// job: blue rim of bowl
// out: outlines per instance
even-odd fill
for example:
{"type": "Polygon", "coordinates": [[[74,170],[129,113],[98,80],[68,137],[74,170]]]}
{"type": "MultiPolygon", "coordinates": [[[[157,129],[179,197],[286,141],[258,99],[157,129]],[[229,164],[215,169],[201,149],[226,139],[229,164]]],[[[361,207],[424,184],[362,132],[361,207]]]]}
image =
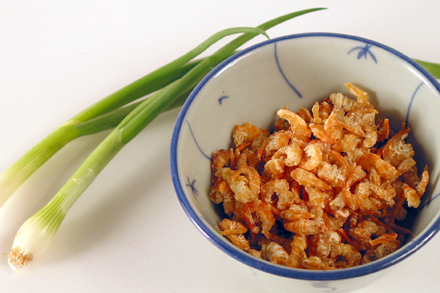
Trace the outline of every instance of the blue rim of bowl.
{"type": "Polygon", "coordinates": [[[201,220],[186,197],[179,176],[177,160],[177,153],[179,134],[187,112],[192,102],[196,97],[198,93],[212,77],[222,70],[233,61],[248,53],[266,45],[285,40],[312,37],[331,37],[358,41],[374,45],[387,51],[399,58],[410,64],[420,72],[424,77],[428,79],[440,94],[440,85],[434,77],[421,66],[410,58],[396,50],[380,43],[361,37],[350,35],[334,33],[325,33],[318,32],[314,33],[305,33],[288,35],[268,40],[249,47],[235,54],[222,62],[203,78],[188,97],[179,114],[176,122],[172,137],[170,155],[170,163],[172,179],[176,193],[181,204],[188,217],[204,236],[217,247],[224,252],[238,261],[256,269],[272,274],[284,277],[306,280],[321,281],[339,280],[353,278],[370,274],[387,268],[403,260],[415,252],[428,242],[440,229],[440,216],[420,235],[389,256],[370,263],[351,268],[328,271],[317,271],[291,268],[273,264],[267,261],[260,260],[242,251],[226,242],[220,234],[207,226],[205,222],[201,220]]]}

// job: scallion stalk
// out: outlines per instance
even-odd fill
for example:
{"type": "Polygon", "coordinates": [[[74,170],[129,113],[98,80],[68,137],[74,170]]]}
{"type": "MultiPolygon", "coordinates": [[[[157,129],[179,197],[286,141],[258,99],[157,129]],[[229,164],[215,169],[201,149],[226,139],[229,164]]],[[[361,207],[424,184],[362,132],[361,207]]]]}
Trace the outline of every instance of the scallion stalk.
{"type": "Polygon", "coordinates": [[[429,62],[413,58],[414,62],[415,61],[423,67],[432,75],[437,79],[440,79],[440,64],[431,62],[429,62]]]}
{"type": "MultiPolygon", "coordinates": [[[[259,34],[265,34],[264,31],[278,24],[298,16],[311,12],[323,9],[324,8],[317,8],[299,11],[282,16],[262,24],[256,28],[241,28],[222,31],[218,37],[223,37],[240,30],[246,32],[218,50],[212,55],[203,60],[183,76],[155,93],[148,99],[136,106],[118,125],[91,154],[49,203],[25,222],[18,231],[12,245],[11,251],[8,255],[8,261],[11,267],[23,267],[35,257],[40,255],[49,245],[56,233],[67,212],[73,204],[94,180],[102,170],[124,146],[138,134],[153,120],[161,113],[179,101],[179,98],[190,90],[216,65],[231,54],[242,45],[259,34]]],[[[207,48],[210,44],[203,43],[207,48]]]]}
{"type": "MultiPolygon", "coordinates": [[[[32,148],[24,155],[5,171],[0,176],[0,208],[23,183],[50,158],[68,143],[81,136],[88,135],[114,128],[117,124],[113,124],[110,128],[106,127],[109,123],[107,116],[87,126],[93,126],[93,131],[89,132],[79,131],[76,126],[101,116],[111,113],[119,108],[158,90],[178,79],[202,61],[203,59],[190,61],[202,51],[204,43],[200,46],[175,60],[128,85],[87,108],[72,118],[56,129],[32,148]]],[[[122,111],[135,108],[130,106],[122,111]]],[[[214,35],[210,39],[214,39],[218,36],[214,35]]]]}
{"type": "MultiPolygon", "coordinates": [[[[132,83],[104,99],[102,103],[99,102],[91,106],[63,124],[43,139],[0,175],[0,208],[21,185],[38,169],[50,158],[67,144],[78,137],[103,131],[109,129],[106,125],[109,124],[108,116],[88,125],[90,131],[78,131],[78,127],[82,124],[103,115],[110,113],[116,109],[159,89],[173,81],[179,78],[202,60],[198,60],[175,69],[168,73],[153,74],[154,78],[148,78],[150,74],[132,83]]],[[[120,114],[134,108],[131,106],[118,113],[120,114]]],[[[115,127],[122,119],[117,123],[111,127],[115,127]]]]}

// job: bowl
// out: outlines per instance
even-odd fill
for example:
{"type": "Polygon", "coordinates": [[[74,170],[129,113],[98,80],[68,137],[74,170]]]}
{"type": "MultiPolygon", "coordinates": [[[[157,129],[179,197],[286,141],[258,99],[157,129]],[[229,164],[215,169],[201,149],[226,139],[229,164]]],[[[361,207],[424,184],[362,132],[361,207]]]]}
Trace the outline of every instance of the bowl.
{"type": "Polygon", "coordinates": [[[440,207],[438,179],[440,147],[440,138],[435,127],[440,121],[440,85],[427,71],[405,55],[383,44],[357,36],[328,33],[306,33],[285,36],[263,42],[243,50],[221,63],[198,84],[182,108],[177,120],[172,139],[170,160],[172,177],[179,201],[191,221],[207,239],[245,269],[251,272],[254,277],[270,286],[288,292],[335,292],[351,290],[365,286],[383,276],[393,266],[411,255],[425,244],[438,232],[440,225],[440,207]],[[235,125],[249,122],[261,128],[270,129],[278,119],[276,111],[286,106],[295,113],[301,106],[309,110],[316,101],[321,101],[332,93],[342,92],[350,97],[344,83],[350,83],[368,93],[369,100],[381,114],[389,118],[393,129],[399,130],[404,121],[412,129],[407,140],[415,147],[418,166],[429,164],[431,179],[413,221],[412,233],[403,246],[393,253],[381,259],[355,267],[326,271],[289,268],[256,258],[232,245],[220,232],[218,224],[223,218],[208,197],[211,184],[211,154],[220,149],[229,149],[232,144],[231,132],[235,125]]]}

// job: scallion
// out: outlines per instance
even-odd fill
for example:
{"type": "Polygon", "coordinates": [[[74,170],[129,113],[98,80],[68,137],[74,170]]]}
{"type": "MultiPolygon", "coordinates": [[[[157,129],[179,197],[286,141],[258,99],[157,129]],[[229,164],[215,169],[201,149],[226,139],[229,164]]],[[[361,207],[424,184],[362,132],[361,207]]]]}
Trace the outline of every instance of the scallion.
{"type": "Polygon", "coordinates": [[[432,75],[437,79],[440,79],[440,64],[431,62],[429,62],[413,58],[414,62],[415,61],[423,67],[432,75]]]}
{"type": "MultiPolygon", "coordinates": [[[[179,102],[179,97],[184,96],[215,66],[230,55],[243,44],[259,34],[264,34],[267,29],[300,15],[319,10],[324,8],[314,8],[288,14],[269,21],[255,28],[235,28],[222,31],[216,34],[183,57],[192,59],[218,40],[233,33],[245,32],[243,34],[201,61],[181,77],[170,83],[153,94],[147,99],[135,106],[84,162],[67,182],[48,204],[27,220],[21,227],[17,233],[7,260],[12,267],[23,267],[35,257],[40,255],[49,245],[56,233],[67,212],[73,204],[94,180],[102,170],[122,148],[138,134],[153,120],[161,113],[179,102]]],[[[118,108],[123,104],[112,101],[108,105],[106,101],[89,113],[81,113],[72,120],[82,120],[94,123],[93,119],[118,108]]],[[[190,60],[176,62],[173,64],[179,68],[190,60]]],[[[173,70],[171,67],[163,70],[173,70]]]]}
{"type": "MultiPolygon", "coordinates": [[[[160,89],[181,77],[204,59],[190,61],[202,52],[207,43],[217,38],[220,32],[186,54],[126,86],[92,105],[64,123],[31,149],[10,167],[0,175],[0,208],[19,187],[37,170],[58,151],[63,148],[66,144],[79,137],[92,134],[114,128],[118,123],[114,124],[114,116],[111,124],[108,116],[87,124],[88,128],[81,125],[88,121],[112,112],[136,100],[154,92],[160,89]]],[[[133,109],[132,105],[117,114],[119,115],[124,112],[128,115],[128,109],[133,109]]]]}
{"type": "Polygon", "coordinates": [[[130,105],[126,107],[121,107],[150,93],[159,89],[182,76],[202,60],[197,60],[171,70],[170,72],[154,72],[132,83],[118,91],[86,109],[56,129],[37,144],[5,171],[0,176],[0,208],[19,187],[38,169],[51,157],[68,143],[79,137],[92,134],[114,128],[134,107],[130,105]]]}

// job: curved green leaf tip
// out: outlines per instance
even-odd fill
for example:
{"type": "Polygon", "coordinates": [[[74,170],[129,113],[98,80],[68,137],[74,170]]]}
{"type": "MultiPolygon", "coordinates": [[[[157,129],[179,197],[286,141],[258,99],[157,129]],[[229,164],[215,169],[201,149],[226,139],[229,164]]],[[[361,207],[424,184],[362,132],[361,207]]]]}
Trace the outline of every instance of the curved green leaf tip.
{"type": "Polygon", "coordinates": [[[432,74],[434,78],[439,79],[440,79],[440,64],[438,63],[429,62],[413,58],[414,62],[415,61],[424,68],[431,74],[432,74]]]}

